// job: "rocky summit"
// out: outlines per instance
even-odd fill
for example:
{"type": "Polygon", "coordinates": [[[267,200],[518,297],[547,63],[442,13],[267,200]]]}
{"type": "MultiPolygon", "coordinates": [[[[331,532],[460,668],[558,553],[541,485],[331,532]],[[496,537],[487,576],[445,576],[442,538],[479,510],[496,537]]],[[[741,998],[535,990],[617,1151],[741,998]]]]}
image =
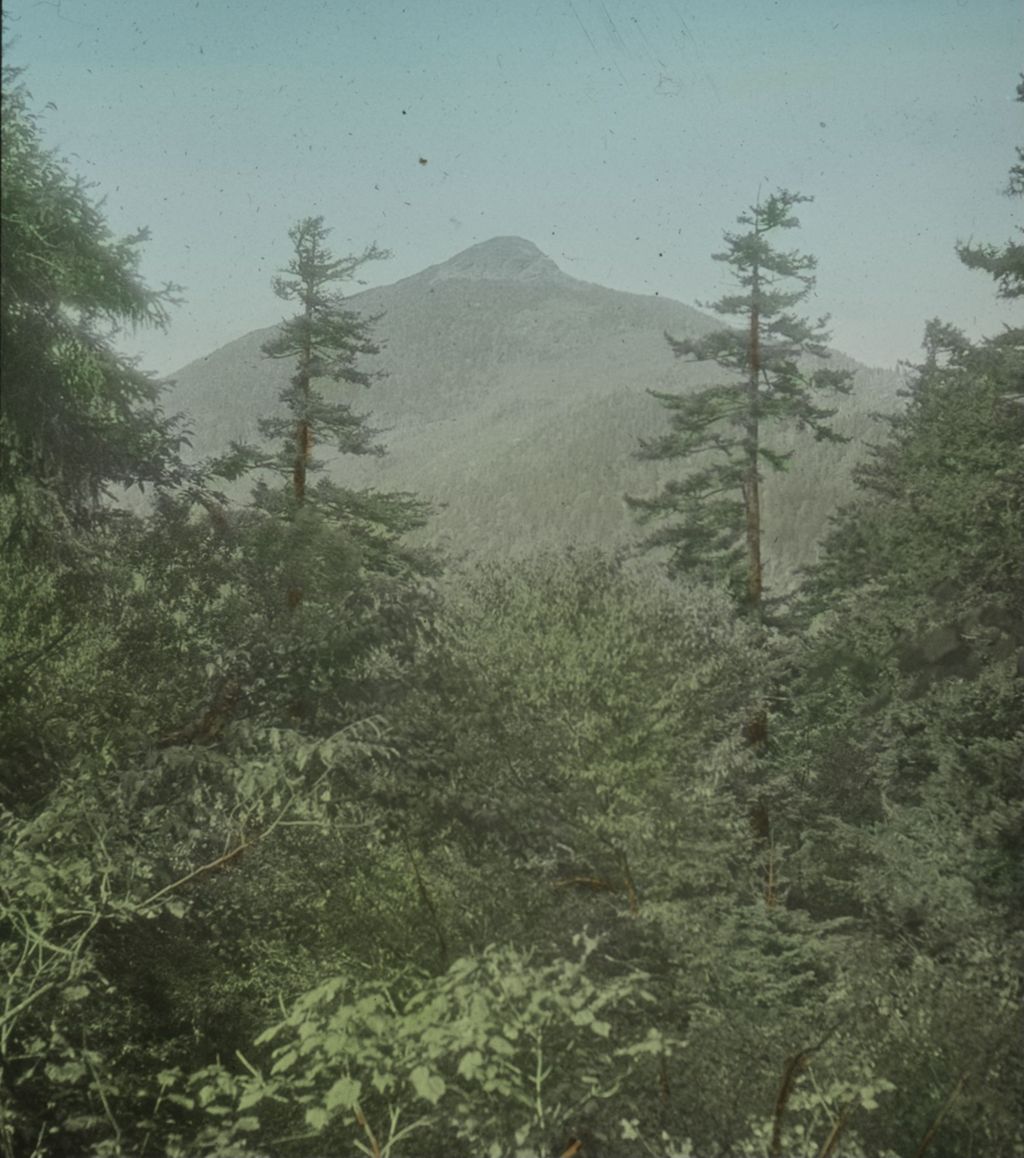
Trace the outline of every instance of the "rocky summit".
{"type": "Polygon", "coordinates": [[[507,236],[494,238],[470,247],[442,264],[427,268],[416,278],[429,282],[457,279],[518,282],[559,281],[570,282],[574,280],[562,272],[556,264],[531,242],[519,237],[507,236]]]}

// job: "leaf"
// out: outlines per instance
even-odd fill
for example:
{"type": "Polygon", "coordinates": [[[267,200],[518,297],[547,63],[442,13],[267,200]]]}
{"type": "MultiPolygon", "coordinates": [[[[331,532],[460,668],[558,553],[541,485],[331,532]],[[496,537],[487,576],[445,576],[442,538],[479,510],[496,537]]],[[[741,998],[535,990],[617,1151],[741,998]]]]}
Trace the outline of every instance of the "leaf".
{"type": "Polygon", "coordinates": [[[423,1066],[416,1066],[410,1074],[410,1080],[417,1095],[435,1105],[446,1090],[446,1083],[440,1075],[433,1073],[423,1066]]]}
{"type": "Polygon", "coordinates": [[[622,1139],[630,1141],[637,1140],[640,1136],[637,1129],[637,1125],[638,1119],[629,1120],[623,1118],[620,1122],[620,1127],[622,1139]]]}
{"type": "Polygon", "coordinates": [[[332,1110],[340,1106],[346,1109],[353,1109],[358,1102],[362,1088],[360,1082],[348,1076],[346,1076],[336,1081],[327,1094],[325,1100],[325,1106],[327,1110],[332,1110]]]}
{"type": "Polygon", "coordinates": [[[395,1085],[395,1079],[392,1074],[375,1071],[371,1079],[371,1083],[378,1093],[385,1093],[395,1085]]]}
{"type": "Polygon", "coordinates": [[[322,1130],[327,1123],[329,1116],[327,1110],[322,1107],[313,1106],[306,1111],[305,1118],[306,1123],[313,1129],[317,1131],[322,1130]]]}
{"type": "Polygon", "coordinates": [[[483,1055],[477,1050],[471,1050],[465,1054],[459,1062],[458,1071],[459,1076],[471,1079],[475,1077],[480,1070],[483,1064],[483,1055]]]}
{"type": "Polygon", "coordinates": [[[207,1108],[217,1095],[217,1091],[215,1087],[209,1084],[200,1088],[197,1096],[200,1107],[207,1108]]]}
{"type": "Polygon", "coordinates": [[[246,1110],[260,1102],[265,1096],[265,1090],[259,1085],[252,1083],[249,1088],[239,1099],[237,1106],[238,1111],[246,1110]]]}
{"type": "Polygon", "coordinates": [[[298,1056],[296,1049],[289,1049],[277,1059],[273,1065],[271,1070],[271,1074],[276,1074],[284,1072],[293,1065],[298,1056]]]}
{"type": "Polygon", "coordinates": [[[87,1067],[79,1061],[73,1060],[62,1064],[48,1063],[45,1068],[46,1075],[53,1082],[70,1084],[79,1080],[87,1074],[87,1067]]]}

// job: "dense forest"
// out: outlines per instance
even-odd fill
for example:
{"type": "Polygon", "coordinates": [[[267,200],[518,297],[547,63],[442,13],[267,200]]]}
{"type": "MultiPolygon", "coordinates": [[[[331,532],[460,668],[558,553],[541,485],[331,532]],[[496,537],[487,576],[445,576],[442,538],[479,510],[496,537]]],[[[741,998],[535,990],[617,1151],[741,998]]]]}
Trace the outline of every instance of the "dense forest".
{"type": "MultiPolygon", "coordinates": [[[[952,323],[931,320],[901,408],[857,475],[857,494],[834,517],[818,561],[784,599],[763,588],[757,497],[762,473],[788,465],[762,438],[761,419],[784,419],[830,438],[828,396],[849,386],[841,372],[803,370],[825,335],[796,316],[814,261],[774,246],[803,198],[783,191],[757,203],[725,241],[738,292],[718,304],[738,325],[673,350],[708,367],[707,389],[662,401],[669,433],[638,452],[680,461],[680,481],[656,496],[637,496],[640,554],[572,551],[456,568],[408,538],[429,514],[415,495],[346,489],[320,470],[316,448],[375,454],[373,429],[331,393],[332,383],[372,381],[375,321],[346,309],[339,287],[379,251],[336,258],[323,220],[307,217],[283,241],[276,293],[296,311],[263,350],[295,371],[260,445],[226,447],[219,461],[189,462],[186,427],[161,409],[159,383],[117,350],[121,327],[165,324],[177,291],[147,287],[138,270],[140,236],[114,238],[88,188],[44,145],[22,78],[8,72],[3,93],[0,685],[0,1149],[5,1157],[138,1156],[698,1156],[942,1158],[1024,1155],[1021,969],[1024,929],[1024,327],[970,342],[952,323]],[[222,486],[249,478],[251,501],[228,503],[222,486]],[[141,489],[148,505],[128,510],[116,496],[141,489]]],[[[958,250],[1010,305],[1024,295],[1024,246],[1015,241],[958,250]]],[[[1010,170],[1009,197],[1024,197],[1024,149],[1010,170]]]]}

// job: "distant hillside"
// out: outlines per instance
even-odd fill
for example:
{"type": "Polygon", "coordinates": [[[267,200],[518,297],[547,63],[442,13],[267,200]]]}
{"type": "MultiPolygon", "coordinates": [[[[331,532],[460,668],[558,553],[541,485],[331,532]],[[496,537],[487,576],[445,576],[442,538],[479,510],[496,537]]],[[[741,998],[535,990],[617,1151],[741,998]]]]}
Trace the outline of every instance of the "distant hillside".
{"type": "MultiPolygon", "coordinates": [[[[669,299],[623,293],[570,278],[530,242],[517,238],[495,238],[390,286],[353,295],[347,303],[364,314],[384,313],[374,332],[385,348],[372,365],[387,375],[368,390],[326,384],[326,392],[371,413],[389,453],[383,457],[332,461],[331,475],[352,486],[415,491],[439,507],[425,538],[461,555],[506,555],[569,543],[613,547],[635,541],[640,535],[622,493],[647,494],[673,473],[668,464],[643,463],[633,458],[638,438],[663,428],[663,410],[645,391],[685,389],[706,382],[709,369],[675,361],[663,333],[681,337],[720,328],[720,321],[669,299]]],[[[869,412],[894,408],[898,377],[888,372],[869,370],[837,355],[831,363],[857,371],[855,394],[843,403],[837,426],[854,441],[842,448],[805,441],[790,473],[769,479],[764,500],[769,579],[809,560],[830,512],[849,496],[849,468],[864,455],[864,440],[878,434],[869,412]]],[[[290,373],[288,365],[261,357],[260,347],[272,330],[250,333],[180,370],[166,398],[167,409],[191,415],[197,456],[222,453],[231,439],[255,440],[257,418],[275,409],[278,392],[290,373]]]]}

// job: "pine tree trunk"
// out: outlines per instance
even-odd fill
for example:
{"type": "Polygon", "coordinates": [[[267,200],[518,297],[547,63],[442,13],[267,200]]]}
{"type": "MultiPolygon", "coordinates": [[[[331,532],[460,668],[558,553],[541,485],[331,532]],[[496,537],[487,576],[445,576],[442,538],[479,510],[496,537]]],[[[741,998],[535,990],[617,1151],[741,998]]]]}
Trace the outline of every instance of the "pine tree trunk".
{"type": "MultiPolygon", "coordinates": [[[[305,310],[307,325],[307,332],[299,358],[299,363],[295,380],[301,401],[301,408],[296,427],[296,440],[293,470],[293,493],[297,506],[301,507],[305,501],[307,471],[312,442],[312,432],[309,420],[309,399],[312,359],[311,337],[312,309],[311,303],[307,301],[305,310]]],[[[303,601],[303,584],[297,574],[288,588],[287,599],[289,607],[294,611],[303,601]]]]}
{"type": "MultiPolygon", "coordinates": [[[[293,491],[296,502],[300,505],[304,502],[307,470],[312,440],[308,414],[312,353],[308,336],[300,355],[296,381],[300,393],[302,410],[296,427],[296,447],[293,474],[293,491]]],[[[307,325],[311,323],[310,306],[306,305],[307,325]]]]}
{"type": "Polygon", "coordinates": [[[748,404],[746,424],[746,476],[744,490],[748,568],[747,585],[747,598],[749,606],[756,614],[760,613],[763,583],[761,548],[760,484],[759,473],[759,400],[761,365],[760,330],[759,271],[755,265],[752,277],[749,346],[748,404]]]}
{"type": "MultiPolygon", "coordinates": [[[[755,265],[752,271],[750,325],[748,348],[749,370],[747,386],[748,400],[746,427],[746,475],[743,490],[746,517],[747,569],[747,608],[759,621],[761,616],[763,585],[763,568],[761,550],[761,523],[759,461],[760,383],[761,369],[760,324],[760,281],[759,268],[755,265]]],[[[753,748],[761,748],[767,737],[767,715],[763,708],[746,724],[744,736],[753,748]]],[[[766,891],[766,900],[769,905],[774,904],[772,883],[766,891]]]]}
{"type": "Polygon", "coordinates": [[[311,443],[311,433],[309,423],[305,418],[298,423],[296,438],[296,454],[293,472],[293,491],[296,501],[301,505],[305,500],[306,473],[311,443]]]}

